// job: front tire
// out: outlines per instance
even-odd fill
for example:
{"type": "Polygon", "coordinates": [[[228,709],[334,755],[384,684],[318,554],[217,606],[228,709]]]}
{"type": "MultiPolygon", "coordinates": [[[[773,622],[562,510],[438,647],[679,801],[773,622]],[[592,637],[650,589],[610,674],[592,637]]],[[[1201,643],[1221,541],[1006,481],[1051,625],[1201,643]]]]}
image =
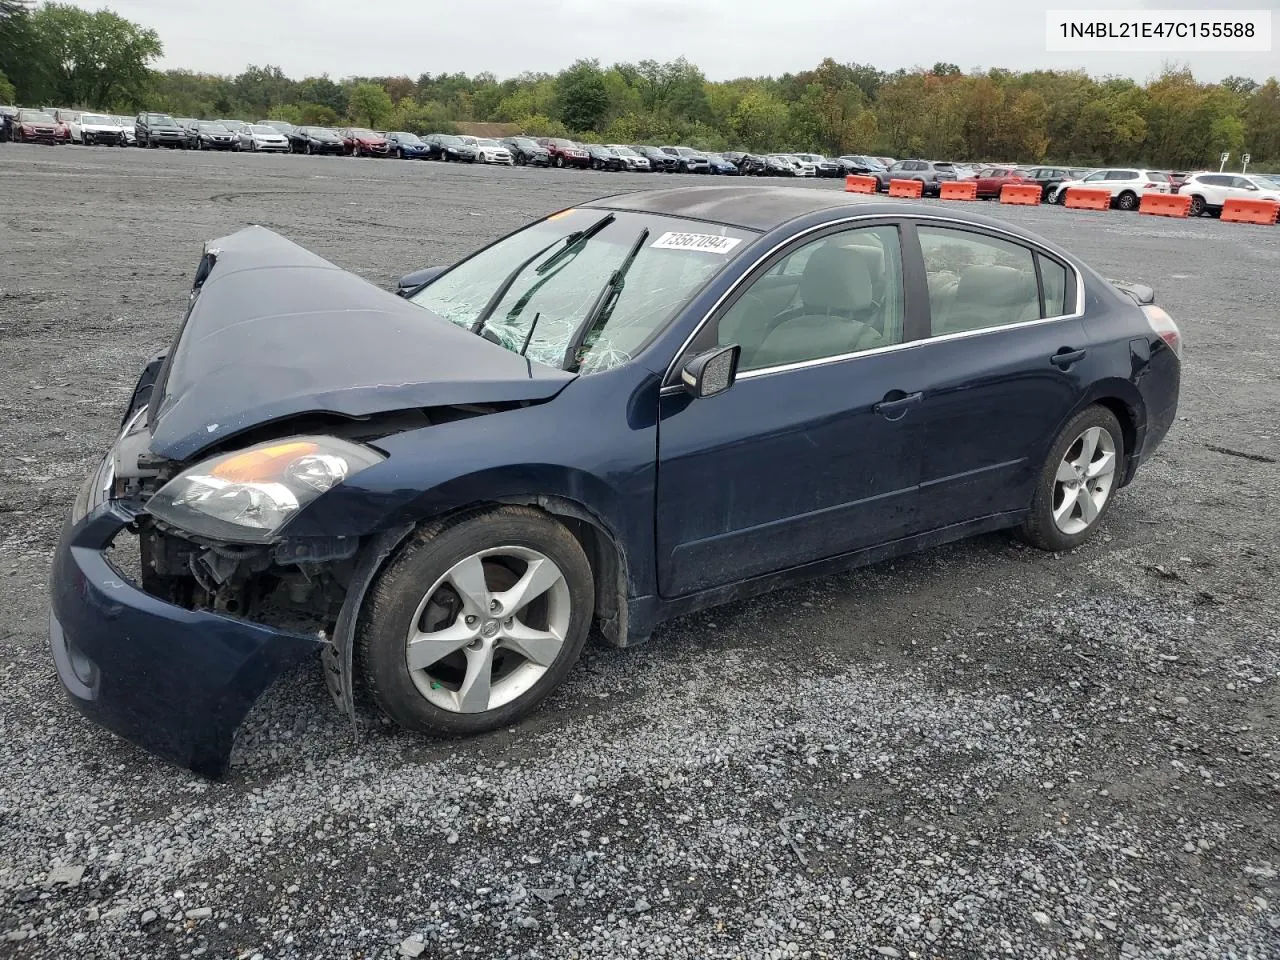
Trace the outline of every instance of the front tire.
{"type": "Polygon", "coordinates": [[[426,525],[410,538],[379,576],[359,625],[357,655],[366,686],[376,705],[394,722],[415,731],[452,736],[475,734],[508,726],[529,713],[561,683],[579,657],[594,615],[594,583],[590,566],[579,542],[567,529],[543,512],[522,506],[505,506],[492,510],[468,513],[426,525]]]}
{"type": "Polygon", "coordinates": [[[1056,552],[1074,548],[1090,537],[1110,508],[1122,477],[1125,454],[1123,432],[1115,415],[1105,407],[1094,405],[1081,412],[1066,425],[1055,440],[1038,479],[1029,514],[1017,534],[1028,543],[1043,550],[1056,552]]]}

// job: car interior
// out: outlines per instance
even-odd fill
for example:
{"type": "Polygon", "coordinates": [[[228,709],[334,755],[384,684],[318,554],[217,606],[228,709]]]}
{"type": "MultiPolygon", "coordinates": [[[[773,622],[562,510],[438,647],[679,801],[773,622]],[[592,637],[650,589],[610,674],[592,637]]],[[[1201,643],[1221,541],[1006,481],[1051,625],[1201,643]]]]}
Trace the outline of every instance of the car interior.
{"type": "MultiPolygon", "coordinates": [[[[855,353],[901,342],[903,334],[902,274],[898,234],[892,226],[851,230],[802,246],[785,256],[754,281],[718,321],[718,342],[724,344],[736,343],[742,348],[739,369],[745,371],[855,353]]],[[[1034,258],[1031,249],[990,237],[946,228],[921,227],[917,230],[926,267],[933,335],[942,336],[1039,319],[1043,314],[1034,258]]],[[[1043,261],[1055,281],[1050,315],[1061,313],[1065,275],[1060,265],[1043,261]]]]}

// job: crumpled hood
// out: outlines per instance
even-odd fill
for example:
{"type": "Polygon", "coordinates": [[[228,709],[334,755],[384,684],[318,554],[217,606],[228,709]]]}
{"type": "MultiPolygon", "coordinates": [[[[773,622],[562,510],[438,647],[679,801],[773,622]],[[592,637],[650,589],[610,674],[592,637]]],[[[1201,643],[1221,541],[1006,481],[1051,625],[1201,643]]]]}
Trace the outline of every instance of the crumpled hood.
{"type": "Polygon", "coordinates": [[[206,246],[207,277],[194,291],[188,315],[160,371],[148,416],[153,454],[185,461],[204,449],[248,429],[293,415],[321,412],[357,417],[406,409],[463,404],[548,400],[576,376],[534,362],[473,334],[340,268],[265,228],[254,225],[206,246]]]}

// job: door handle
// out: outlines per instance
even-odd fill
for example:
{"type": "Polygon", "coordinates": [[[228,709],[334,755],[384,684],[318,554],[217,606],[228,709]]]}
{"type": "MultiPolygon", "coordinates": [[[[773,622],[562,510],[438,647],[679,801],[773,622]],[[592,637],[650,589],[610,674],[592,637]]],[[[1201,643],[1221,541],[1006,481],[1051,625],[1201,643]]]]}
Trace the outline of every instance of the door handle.
{"type": "Polygon", "coordinates": [[[889,420],[898,420],[907,413],[909,407],[920,402],[923,398],[923,393],[919,391],[905,395],[900,391],[891,391],[886,398],[873,406],[873,411],[889,420]]]}
{"type": "Polygon", "coordinates": [[[1083,349],[1072,350],[1064,348],[1050,357],[1050,362],[1061,369],[1065,371],[1072,365],[1085,357],[1087,351],[1083,349]]]}

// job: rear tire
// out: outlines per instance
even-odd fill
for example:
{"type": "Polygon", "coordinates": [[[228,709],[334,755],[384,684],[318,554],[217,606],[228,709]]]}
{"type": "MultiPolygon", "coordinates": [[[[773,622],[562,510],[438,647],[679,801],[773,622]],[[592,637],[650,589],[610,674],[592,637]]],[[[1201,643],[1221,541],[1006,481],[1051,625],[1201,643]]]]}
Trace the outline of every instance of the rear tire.
{"type": "Polygon", "coordinates": [[[465,736],[509,726],[533,710],[564,680],[579,657],[593,619],[594,585],[591,568],[579,542],[567,529],[543,512],[521,506],[505,506],[490,510],[467,513],[425,525],[404,544],[376,580],[357,630],[357,660],[372,700],[391,720],[411,730],[446,736],[465,736]],[[533,584],[522,602],[514,588],[520,583],[533,584]]]}
{"type": "Polygon", "coordinates": [[[1119,195],[1116,201],[1118,209],[1126,211],[1131,211],[1137,208],[1139,201],[1137,195],[1131,191],[1125,191],[1119,195]]]}
{"type": "Polygon", "coordinates": [[[1192,196],[1190,205],[1188,211],[1188,216],[1193,217],[1200,217],[1206,212],[1206,202],[1203,196],[1197,195],[1192,196]]]}
{"type": "Polygon", "coordinates": [[[1123,432],[1115,415],[1104,406],[1096,405],[1083,410],[1065,426],[1054,441],[1039,476],[1028,516],[1016,533],[1020,538],[1039,549],[1054,552],[1071,549],[1081,544],[1093,534],[1111,507],[1123,475],[1125,456],[1123,432]]]}

